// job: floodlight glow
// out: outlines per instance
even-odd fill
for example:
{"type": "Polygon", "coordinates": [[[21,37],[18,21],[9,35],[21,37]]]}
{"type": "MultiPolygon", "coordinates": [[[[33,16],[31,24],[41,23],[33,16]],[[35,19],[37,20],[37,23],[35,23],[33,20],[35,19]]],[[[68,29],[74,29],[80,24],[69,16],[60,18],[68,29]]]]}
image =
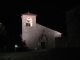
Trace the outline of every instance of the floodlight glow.
{"type": "Polygon", "coordinates": [[[27,20],[32,20],[32,18],[30,17],[28,17],[27,20]]]}
{"type": "Polygon", "coordinates": [[[15,45],[15,48],[18,48],[18,45],[15,45]]]}
{"type": "Polygon", "coordinates": [[[26,23],[30,23],[31,28],[32,26],[32,18],[30,17],[28,17],[26,21],[26,23]]]}

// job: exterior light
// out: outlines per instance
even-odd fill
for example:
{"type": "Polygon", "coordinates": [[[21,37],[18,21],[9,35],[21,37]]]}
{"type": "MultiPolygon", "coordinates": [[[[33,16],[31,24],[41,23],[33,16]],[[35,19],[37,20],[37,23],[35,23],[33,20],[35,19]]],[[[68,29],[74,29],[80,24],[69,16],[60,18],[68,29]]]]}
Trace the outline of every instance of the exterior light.
{"type": "Polygon", "coordinates": [[[15,48],[18,48],[18,45],[15,45],[15,48]]]}

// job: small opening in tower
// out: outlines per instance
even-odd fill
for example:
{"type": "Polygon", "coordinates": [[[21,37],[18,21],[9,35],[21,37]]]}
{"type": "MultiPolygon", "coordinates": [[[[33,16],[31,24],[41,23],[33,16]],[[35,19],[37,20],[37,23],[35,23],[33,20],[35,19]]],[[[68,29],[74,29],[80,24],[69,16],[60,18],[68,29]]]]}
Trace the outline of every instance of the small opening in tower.
{"type": "Polygon", "coordinates": [[[29,16],[26,21],[26,26],[31,26],[32,28],[32,20],[29,16]]]}

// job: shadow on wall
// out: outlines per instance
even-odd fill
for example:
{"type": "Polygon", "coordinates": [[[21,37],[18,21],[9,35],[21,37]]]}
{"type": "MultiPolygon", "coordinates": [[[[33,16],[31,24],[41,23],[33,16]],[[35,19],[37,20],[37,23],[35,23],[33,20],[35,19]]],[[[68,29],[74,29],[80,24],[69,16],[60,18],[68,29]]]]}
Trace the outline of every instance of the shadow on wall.
{"type": "Polygon", "coordinates": [[[64,36],[56,38],[55,39],[55,48],[67,48],[68,46],[68,39],[64,36]]]}

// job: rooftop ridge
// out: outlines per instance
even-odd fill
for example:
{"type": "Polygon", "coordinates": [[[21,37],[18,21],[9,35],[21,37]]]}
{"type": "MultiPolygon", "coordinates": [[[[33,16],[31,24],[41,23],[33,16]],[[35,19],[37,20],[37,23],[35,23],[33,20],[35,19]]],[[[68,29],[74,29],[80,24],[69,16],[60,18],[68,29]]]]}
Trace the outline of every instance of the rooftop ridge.
{"type": "Polygon", "coordinates": [[[20,14],[23,15],[29,15],[36,16],[38,15],[28,12],[26,13],[20,14]]]}

